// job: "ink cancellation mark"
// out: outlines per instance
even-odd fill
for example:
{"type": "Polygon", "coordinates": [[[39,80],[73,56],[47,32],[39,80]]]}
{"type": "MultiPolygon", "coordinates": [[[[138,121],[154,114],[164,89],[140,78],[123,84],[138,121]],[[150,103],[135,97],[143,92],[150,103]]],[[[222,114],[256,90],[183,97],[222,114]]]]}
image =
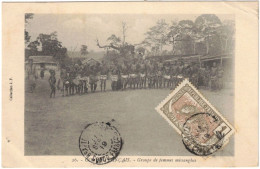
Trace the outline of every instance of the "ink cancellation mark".
{"type": "Polygon", "coordinates": [[[94,164],[101,165],[108,163],[116,159],[119,154],[122,147],[122,139],[116,127],[113,126],[112,127],[110,123],[98,122],[87,125],[82,132],[79,139],[79,148],[81,152],[81,154],[85,157],[86,161],[88,161],[94,164]]]}

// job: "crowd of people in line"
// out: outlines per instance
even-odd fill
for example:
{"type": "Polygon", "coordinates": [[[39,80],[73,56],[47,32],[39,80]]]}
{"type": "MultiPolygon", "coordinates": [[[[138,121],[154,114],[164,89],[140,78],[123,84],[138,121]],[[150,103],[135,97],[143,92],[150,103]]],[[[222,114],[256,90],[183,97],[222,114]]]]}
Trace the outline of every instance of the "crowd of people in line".
{"type": "Polygon", "coordinates": [[[65,67],[61,69],[59,79],[56,81],[55,71],[50,70],[50,75],[49,82],[51,90],[50,97],[55,97],[56,88],[62,92],[62,96],[67,96],[77,94],[81,95],[89,92],[96,92],[99,83],[100,85],[100,91],[105,93],[107,85],[107,80],[111,80],[111,87],[113,91],[133,89],[149,89],[168,88],[172,89],[186,78],[195,86],[198,88],[202,86],[207,89],[215,90],[219,90],[223,88],[223,79],[224,71],[222,67],[214,62],[211,67],[197,64],[198,63],[185,64],[181,61],[176,61],[173,63],[154,60],[140,60],[129,63],[125,62],[122,64],[114,63],[113,65],[109,65],[102,61],[102,63],[88,64],[83,65],[73,64],[65,67]]]}
{"type": "MultiPolygon", "coordinates": [[[[62,96],[68,96],[76,94],[82,95],[82,94],[90,92],[96,92],[99,83],[101,92],[105,92],[107,88],[107,80],[111,80],[111,85],[112,91],[135,89],[150,89],[167,88],[172,89],[186,78],[195,86],[198,88],[203,87],[206,89],[215,90],[219,90],[223,88],[223,81],[224,71],[221,65],[214,62],[211,66],[202,64],[194,63],[187,64],[182,61],[167,62],[160,60],[136,60],[130,63],[126,62],[120,64],[116,62],[112,64],[107,64],[105,61],[88,64],[72,64],[62,67],[59,75],[53,70],[49,70],[50,76],[48,80],[51,90],[50,97],[55,97],[57,88],[62,94],[62,96]]],[[[31,92],[33,92],[36,84],[35,81],[30,80],[36,78],[33,67],[32,61],[28,69],[28,79],[29,79],[31,92]]],[[[44,69],[39,73],[42,79],[44,76],[44,69]]]]}

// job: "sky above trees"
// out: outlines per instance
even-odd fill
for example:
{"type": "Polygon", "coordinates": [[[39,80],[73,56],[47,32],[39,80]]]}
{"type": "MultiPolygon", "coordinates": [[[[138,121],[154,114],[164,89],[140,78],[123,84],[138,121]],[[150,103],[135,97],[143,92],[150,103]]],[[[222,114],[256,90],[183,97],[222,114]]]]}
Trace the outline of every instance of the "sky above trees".
{"type": "MultiPolygon", "coordinates": [[[[158,20],[163,19],[169,24],[173,21],[187,20],[191,20],[194,22],[199,15],[129,15],[119,15],[105,14],[99,15],[67,14],[54,15],[46,14],[35,14],[33,19],[29,20],[26,25],[26,29],[31,37],[32,41],[36,40],[39,34],[43,33],[45,34],[49,34],[55,31],[57,32],[57,36],[60,42],[61,41],[63,46],[67,48],[67,50],[75,50],[80,51],[82,45],[87,45],[89,51],[104,51],[97,46],[96,40],[98,39],[101,45],[107,43],[107,39],[112,33],[123,39],[122,28],[122,22],[125,22],[127,25],[126,38],[125,36],[127,42],[133,44],[138,44],[142,42],[146,37],[145,33],[152,27],[155,25],[158,20]]],[[[234,15],[217,15],[221,21],[228,20],[234,20],[234,15]]]]}

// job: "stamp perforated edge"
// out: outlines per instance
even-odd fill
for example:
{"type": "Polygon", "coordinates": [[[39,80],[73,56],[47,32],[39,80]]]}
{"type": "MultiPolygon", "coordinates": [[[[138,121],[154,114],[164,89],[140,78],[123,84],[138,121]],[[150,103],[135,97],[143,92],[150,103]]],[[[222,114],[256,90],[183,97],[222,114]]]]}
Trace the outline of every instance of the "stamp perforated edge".
{"type": "Polygon", "coordinates": [[[224,144],[223,146],[227,144],[229,140],[229,137],[233,135],[235,133],[235,129],[234,128],[213,105],[197,90],[196,87],[193,86],[192,83],[189,82],[188,79],[184,79],[181,83],[179,83],[177,87],[162,101],[159,104],[155,109],[168,123],[170,126],[174,128],[177,132],[177,133],[181,135],[181,131],[175,126],[163,112],[164,111],[160,110],[179,90],[187,84],[202,98],[204,102],[208,104],[209,108],[210,106],[214,112],[229,126],[231,130],[225,137],[224,144]]]}

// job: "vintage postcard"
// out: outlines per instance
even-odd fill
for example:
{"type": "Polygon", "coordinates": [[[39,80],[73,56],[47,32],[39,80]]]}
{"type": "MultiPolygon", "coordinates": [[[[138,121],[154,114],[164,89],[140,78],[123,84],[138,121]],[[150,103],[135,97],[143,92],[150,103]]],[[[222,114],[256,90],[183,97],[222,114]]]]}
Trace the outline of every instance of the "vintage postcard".
{"type": "Polygon", "coordinates": [[[74,2],[52,3],[3,3],[3,38],[2,42],[3,50],[2,78],[3,82],[2,137],[2,167],[156,167],[227,167],[258,166],[258,160],[258,2],[251,2],[74,2]]]}

